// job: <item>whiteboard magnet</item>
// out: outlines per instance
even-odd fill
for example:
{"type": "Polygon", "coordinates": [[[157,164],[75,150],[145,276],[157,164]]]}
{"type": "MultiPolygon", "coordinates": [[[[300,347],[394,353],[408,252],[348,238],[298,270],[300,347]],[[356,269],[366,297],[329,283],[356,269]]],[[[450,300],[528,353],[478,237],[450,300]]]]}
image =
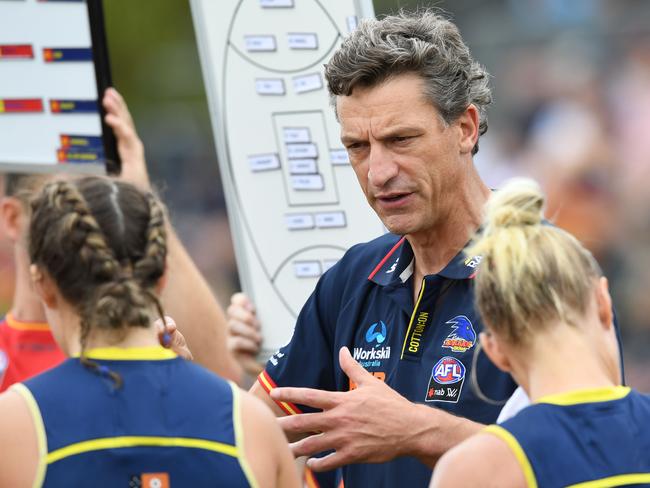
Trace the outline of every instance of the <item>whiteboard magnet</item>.
{"type": "Polygon", "coordinates": [[[332,165],[350,165],[349,156],[346,149],[336,149],[334,150],[330,150],[330,160],[332,165]]]}
{"type": "Polygon", "coordinates": [[[318,151],[317,147],[315,143],[292,143],[290,144],[286,144],[287,156],[290,159],[315,158],[319,157],[318,156],[318,151]]]}
{"type": "Polygon", "coordinates": [[[297,76],[293,78],[293,86],[296,93],[303,93],[312,91],[322,89],[323,85],[321,75],[318,73],[312,73],[314,74],[303,75],[297,76]]]}
{"type": "Polygon", "coordinates": [[[321,265],[319,261],[295,261],[293,264],[296,277],[301,278],[315,277],[319,277],[322,273],[321,269],[321,265]]]}
{"type": "Polygon", "coordinates": [[[318,39],[317,34],[313,33],[288,33],[288,44],[290,49],[299,50],[313,50],[318,49],[318,39]]]}
{"type": "Polygon", "coordinates": [[[314,219],[312,214],[285,214],[285,220],[288,230],[298,230],[313,229],[315,225],[314,219]]]}
{"type": "Polygon", "coordinates": [[[280,78],[278,79],[273,79],[265,78],[263,79],[259,78],[255,80],[256,92],[261,95],[285,95],[285,89],[284,80],[280,78]]]}
{"type": "Polygon", "coordinates": [[[277,154],[262,154],[258,155],[251,155],[247,157],[249,165],[252,171],[256,172],[272,170],[280,168],[280,162],[277,154]]]}
{"type": "Polygon", "coordinates": [[[246,49],[249,52],[263,52],[276,51],[276,41],[274,35],[248,35],[244,36],[246,49]]]}
{"type": "Polygon", "coordinates": [[[260,0],[260,4],[262,8],[294,8],[294,0],[260,0]]]}
{"type": "Polygon", "coordinates": [[[339,211],[337,212],[330,212],[320,213],[316,214],[316,223],[317,227],[322,228],[339,228],[346,227],[346,220],[344,212],[339,211]]]}
{"type": "Polygon", "coordinates": [[[290,159],[289,164],[290,174],[313,174],[317,173],[317,166],[316,159],[310,158],[306,158],[302,159],[290,159]]]}
{"type": "Polygon", "coordinates": [[[357,27],[358,23],[358,19],[357,16],[352,15],[347,17],[346,20],[347,25],[349,33],[353,32],[357,27]]]}
{"type": "Polygon", "coordinates": [[[292,188],[297,191],[320,191],[324,189],[324,182],[321,174],[316,174],[314,175],[308,175],[292,176],[291,179],[292,188]]]}
{"type": "Polygon", "coordinates": [[[282,129],[283,133],[284,143],[306,143],[311,142],[310,132],[308,127],[286,127],[282,129]]]}

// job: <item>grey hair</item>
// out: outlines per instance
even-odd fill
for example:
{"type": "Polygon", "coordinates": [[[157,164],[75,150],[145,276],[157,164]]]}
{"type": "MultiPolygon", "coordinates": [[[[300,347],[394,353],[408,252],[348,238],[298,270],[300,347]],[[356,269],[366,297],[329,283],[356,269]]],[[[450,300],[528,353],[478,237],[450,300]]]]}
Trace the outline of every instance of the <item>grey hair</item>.
{"type": "MultiPolygon", "coordinates": [[[[336,111],[336,97],[340,95],[349,96],[356,86],[372,87],[402,73],[415,73],[423,78],[425,85],[425,96],[439,111],[443,121],[448,125],[456,120],[472,103],[479,110],[479,136],[487,132],[487,107],[492,101],[491,90],[489,86],[489,75],[485,68],[473,59],[468,47],[464,42],[456,25],[432,9],[415,12],[400,11],[397,15],[387,16],[381,19],[364,19],[351,35],[347,37],[325,66],[325,73],[332,104],[336,111]]],[[[478,152],[478,141],[473,149],[472,154],[478,152]]]]}

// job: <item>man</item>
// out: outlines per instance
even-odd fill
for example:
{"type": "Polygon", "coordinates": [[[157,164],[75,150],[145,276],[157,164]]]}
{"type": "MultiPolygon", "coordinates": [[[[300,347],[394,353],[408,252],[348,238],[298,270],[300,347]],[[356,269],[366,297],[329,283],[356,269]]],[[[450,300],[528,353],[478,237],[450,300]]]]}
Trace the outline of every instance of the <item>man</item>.
{"type": "MultiPolygon", "coordinates": [[[[486,108],[491,101],[487,72],[472,58],[455,25],[432,11],[364,21],[345,41],[326,66],[326,77],[341,129],[341,138],[365,196],[391,234],[351,248],[336,266],[325,273],[300,314],[290,343],[273,356],[251,390],[273,407],[277,415],[297,414],[279,420],[289,435],[315,433],[293,444],[294,455],[307,455],[333,449],[333,454],[307,462],[310,468],[324,470],[343,466],[344,486],[427,486],[433,465],[445,451],[497,419],[500,408],[516,388],[514,382],[478,351],[477,337],[484,327],[473,305],[473,277],[481,257],[466,258],[461,251],[481,222],[482,208],[490,193],[473,164],[479,136],[487,130],[486,108]]],[[[255,319],[249,304],[237,296],[230,307],[232,346],[251,349],[259,338],[253,327],[243,327],[255,319]]]]}
{"type": "MultiPolygon", "coordinates": [[[[65,358],[55,343],[47,324],[41,302],[31,288],[29,273],[29,260],[25,243],[25,234],[29,221],[28,201],[30,197],[42,184],[46,177],[42,175],[12,175],[5,175],[5,194],[0,202],[0,215],[5,233],[13,243],[16,279],[12,307],[0,325],[0,391],[60,363],[65,358]]],[[[163,293],[163,302],[166,311],[178,321],[185,337],[175,333],[175,324],[171,325],[171,345],[180,353],[185,352],[185,339],[189,344],[196,361],[223,376],[238,381],[242,371],[227,350],[225,344],[225,318],[220,307],[172,228],[168,225],[168,281],[163,293]]],[[[122,97],[115,89],[109,88],[103,98],[107,124],[112,128],[116,136],[122,164],[121,178],[145,189],[150,189],[142,143],[137,134],[130,114],[122,97]]]]}

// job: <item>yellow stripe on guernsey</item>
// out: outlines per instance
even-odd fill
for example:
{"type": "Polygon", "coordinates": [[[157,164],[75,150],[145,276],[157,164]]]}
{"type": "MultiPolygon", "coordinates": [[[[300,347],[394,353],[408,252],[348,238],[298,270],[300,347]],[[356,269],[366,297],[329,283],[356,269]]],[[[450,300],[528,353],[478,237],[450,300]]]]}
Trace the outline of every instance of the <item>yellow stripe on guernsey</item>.
{"type": "Polygon", "coordinates": [[[18,383],[11,386],[10,390],[15,392],[22,396],[26,403],[30,412],[36,432],[37,440],[38,460],[36,474],[33,485],[34,488],[38,488],[42,486],[45,476],[47,465],[46,461],[47,451],[47,439],[44,425],[38,405],[29,389],[22,384],[18,383]]]}
{"type": "Polygon", "coordinates": [[[495,425],[491,425],[482,430],[482,432],[495,435],[504,441],[510,448],[513,452],[523,472],[528,488],[537,488],[537,484],[535,475],[531,465],[524,451],[519,443],[511,433],[499,426],[495,425]]]}
{"type": "Polygon", "coordinates": [[[628,474],[615,476],[572,485],[571,485],[566,488],[609,488],[633,485],[641,485],[650,483],[650,473],[639,473],[637,474],[628,474]]]}
{"type": "Polygon", "coordinates": [[[0,100],[0,113],[3,113],[5,110],[4,101],[2,100],[0,100]]]}
{"type": "Polygon", "coordinates": [[[233,418],[233,426],[235,434],[235,444],[239,451],[238,460],[241,468],[249,484],[253,488],[258,488],[258,484],[253,472],[248,463],[245,451],[244,440],[243,425],[241,419],[240,392],[238,387],[234,383],[229,381],[229,384],[232,390],[233,400],[232,406],[233,418]]]}
{"type": "Polygon", "coordinates": [[[25,322],[19,321],[14,318],[12,314],[8,313],[5,318],[6,318],[6,322],[9,327],[16,330],[31,331],[49,331],[50,329],[49,324],[42,322],[25,322]]]}
{"type": "MultiPolygon", "coordinates": [[[[124,348],[115,347],[97,348],[85,350],[85,356],[90,359],[103,360],[164,360],[176,358],[178,356],[171,350],[158,345],[153,346],[124,348]]],[[[78,354],[73,357],[78,357],[78,354]]]]}
{"type": "Polygon", "coordinates": [[[234,457],[238,457],[239,453],[237,447],[228,444],[196,438],[140,436],[124,436],[122,437],[114,437],[93,439],[69,445],[51,452],[47,454],[46,460],[48,465],[52,464],[65,458],[84,453],[108,449],[136,447],[177,447],[201,449],[219,453],[234,457]]]}
{"type": "Polygon", "coordinates": [[[623,398],[629,394],[631,390],[630,387],[617,386],[601,388],[578,390],[561,394],[549,395],[539,399],[534,403],[545,403],[563,406],[573,405],[585,403],[593,403],[617,400],[623,398]]]}
{"type": "Polygon", "coordinates": [[[416,301],[405,337],[401,353],[400,359],[403,359],[405,350],[406,344],[409,340],[411,330],[419,305],[424,293],[425,285],[425,281],[423,278],[422,282],[421,287],[417,301],[416,301]]]}

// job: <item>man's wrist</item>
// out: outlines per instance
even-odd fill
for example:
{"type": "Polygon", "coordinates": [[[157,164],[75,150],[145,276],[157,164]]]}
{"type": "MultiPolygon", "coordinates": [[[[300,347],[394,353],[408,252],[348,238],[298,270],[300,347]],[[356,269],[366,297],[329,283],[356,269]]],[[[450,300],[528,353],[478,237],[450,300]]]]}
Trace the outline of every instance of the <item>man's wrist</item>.
{"type": "Polygon", "coordinates": [[[445,452],[464,440],[482,429],[482,425],[439,409],[421,404],[415,404],[411,417],[412,426],[410,438],[403,445],[409,451],[401,454],[415,457],[432,468],[438,460],[445,452]]]}

